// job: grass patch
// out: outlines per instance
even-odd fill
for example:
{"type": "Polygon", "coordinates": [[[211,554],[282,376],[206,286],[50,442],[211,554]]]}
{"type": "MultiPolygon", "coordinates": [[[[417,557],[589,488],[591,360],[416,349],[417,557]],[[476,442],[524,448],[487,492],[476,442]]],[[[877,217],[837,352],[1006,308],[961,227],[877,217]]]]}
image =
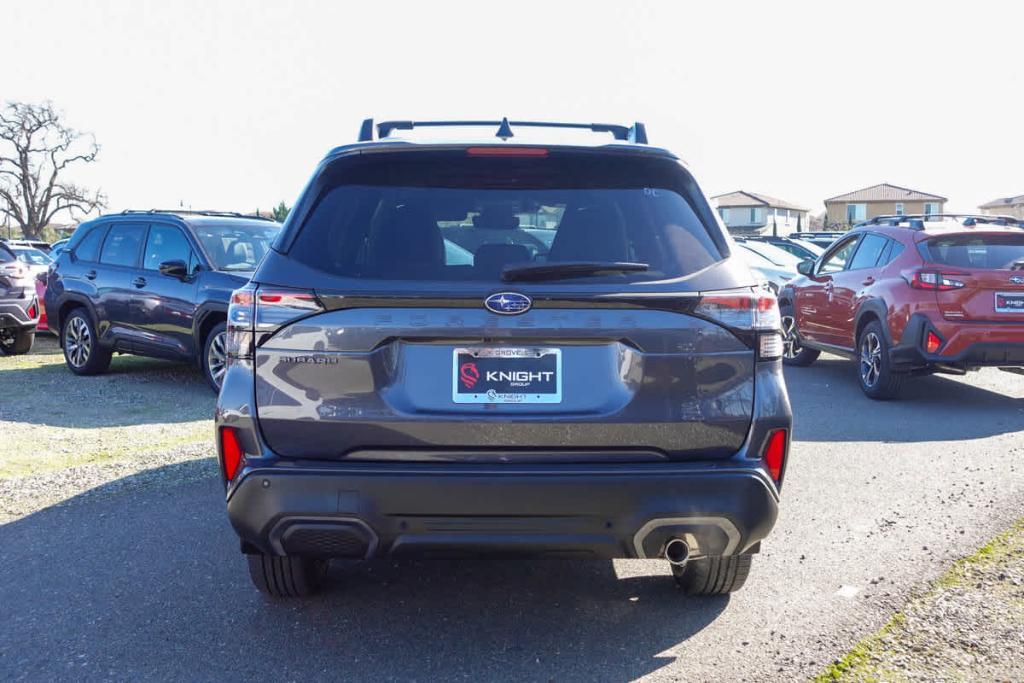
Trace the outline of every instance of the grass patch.
{"type": "MultiPolygon", "coordinates": [[[[863,681],[877,681],[905,677],[905,673],[884,669],[879,662],[879,655],[886,651],[888,641],[898,639],[903,642],[912,642],[915,634],[904,628],[906,620],[903,612],[897,612],[880,630],[857,643],[853,648],[814,679],[818,683],[825,683],[850,680],[863,681]]],[[[1012,554],[1022,552],[1024,533],[1024,517],[1006,530],[993,538],[970,555],[957,560],[951,567],[932,583],[923,595],[908,601],[908,609],[926,606],[942,591],[953,589],[966,589],[973,581],[969,575],[981,568],[1005,561],[1012,554]]]]}
{"type": "Polygon", "coordinates": [[[212,421],[215,398],[197,367],[132,356],[115,356],[107,373],[84,378],[73,374],[65,366],[61,350],[54,338],[41,334],[30,354],[19,356],[0,356],[0,478],[18,477],[96,462],[140,459],[151,454],[197,444],[209,444],[213,450],[212,421]]]}

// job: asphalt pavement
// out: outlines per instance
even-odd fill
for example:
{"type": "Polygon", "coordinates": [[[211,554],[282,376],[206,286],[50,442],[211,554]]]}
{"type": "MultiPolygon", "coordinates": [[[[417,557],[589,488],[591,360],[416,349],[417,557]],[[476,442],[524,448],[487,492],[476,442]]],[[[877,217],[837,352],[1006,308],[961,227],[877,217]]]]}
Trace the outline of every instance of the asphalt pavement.
{"type": "Polygon", "coordinates": [[[88,496],[0,525],[0,678],[18,680],[86,679],[459,680],[622,680],[640,678],[687,680],[778,680],[813,676],[865,635],[878,629],[915,589],[1024,514],[1024,377],[988,370],[964,378],[928,377],[910,383],[901,402],[873,402],[860,395],[850,363],[826,357],[808,369],[786,369],[795,415],[795,437],[778,525],[757,556],[746,588],[731,597],[690,599],[677,592],[663,561],[385,561],[333,566],[327,593],[308,601],[274,602],[252,589],[215,478],[106,496],[88,496]]]}

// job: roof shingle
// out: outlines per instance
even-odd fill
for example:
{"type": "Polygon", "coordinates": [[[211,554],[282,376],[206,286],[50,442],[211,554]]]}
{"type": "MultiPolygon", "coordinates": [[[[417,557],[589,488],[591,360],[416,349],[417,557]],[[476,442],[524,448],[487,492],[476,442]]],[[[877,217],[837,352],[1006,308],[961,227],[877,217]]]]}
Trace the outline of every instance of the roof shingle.
{"type": "Polygon", "coordinates": [[[993,200],[984,204],[979,205],[979,209],[991,209],[1004,208],[1017,205],[1024,204],[1024,194],[1015,196],[1000,198],[993,200]]]}
{"type": "Polygon", "coordinates": [[[712,197],[718,207],[726,208],[731,207],[750,207],[762,206],[807,212],[807,208],[776,198],[761,194],[739,190],[732,192],[712,197]]]}
{"type": "Polygon", "coordinates": [[[928,201],[932,200],[947,201],[946,197],[910,189],[886,183],[876,185],[826,199],[824,203],[835,202],[861,202],[884,201],[928,201]]]}

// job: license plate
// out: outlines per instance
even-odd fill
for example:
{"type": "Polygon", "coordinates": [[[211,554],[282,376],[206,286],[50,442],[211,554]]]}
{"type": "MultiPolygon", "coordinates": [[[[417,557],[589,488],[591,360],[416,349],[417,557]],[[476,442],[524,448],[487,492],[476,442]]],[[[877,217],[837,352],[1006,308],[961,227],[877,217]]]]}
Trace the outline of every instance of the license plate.
{"type": "Polygon", "coordinates": [[[1024,293],[1018,292],[1011,293],[997,292],[995,295],[995,311],[1002,313],[1024,313],[1024,293]]]}
{"type": "Polygon", "coordinates": [[[455,403],[549,404],[561,402],[561,350],[549,348],[455,348],[453,352],[453,379],[452,398],[455,403]]]}

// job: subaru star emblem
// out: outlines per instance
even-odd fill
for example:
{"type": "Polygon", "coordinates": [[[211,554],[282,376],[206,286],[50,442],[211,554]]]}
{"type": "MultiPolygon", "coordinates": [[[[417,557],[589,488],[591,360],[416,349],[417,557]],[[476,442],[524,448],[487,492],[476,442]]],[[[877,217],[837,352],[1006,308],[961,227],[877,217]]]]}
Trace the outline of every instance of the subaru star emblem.
{"type": "Polygon", "coordinates": [[[1024,284],[1024,276],[1018,276],[1014,275],[1016,276],[1011,276],[1009,279],[1011,283],[1016,284],[1024,284]]]}
{"type": "Polygon", "coordinates": [[[492,295],[486,298],[484,303],[486,308],[492,312],[504,315],[513,315],[526,312],[532,305],[531,299],[525,295],[519,293],[509,292],[500,292],[492,295]]]}

